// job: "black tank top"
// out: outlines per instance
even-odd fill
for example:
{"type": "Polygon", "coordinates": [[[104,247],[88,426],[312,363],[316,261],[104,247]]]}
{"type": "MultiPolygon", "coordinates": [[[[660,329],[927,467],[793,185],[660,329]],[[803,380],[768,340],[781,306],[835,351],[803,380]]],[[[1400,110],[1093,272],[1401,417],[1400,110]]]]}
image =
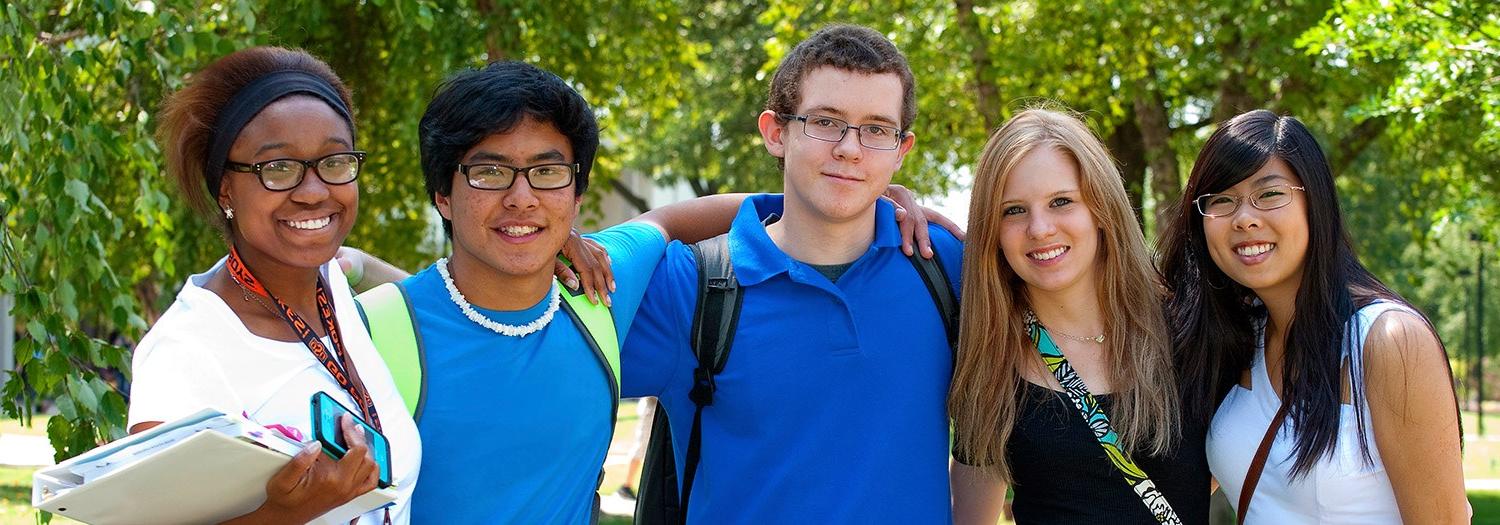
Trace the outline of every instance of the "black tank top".
{"type": "MultiPolygon", "coordinates": [[[[1103,450],[1065,394],[1026,381],[1027,391],[1007,446],[1014,491],[1013,511],[1017,525],[1100,523],[1115,525],[1153,525],[1157,523],[1106,456],[1103,450]]],[[[1176,449],[1164,457],[1137,455],[1131,458],[1152,479],[1185,524],[1208,524],[1211,480],[1204,449],[1206,425],[1185,423],[1176,449]]],[[[1094,395],[1106,412],[1114,403],[1111,395],[1094,395]]]]}

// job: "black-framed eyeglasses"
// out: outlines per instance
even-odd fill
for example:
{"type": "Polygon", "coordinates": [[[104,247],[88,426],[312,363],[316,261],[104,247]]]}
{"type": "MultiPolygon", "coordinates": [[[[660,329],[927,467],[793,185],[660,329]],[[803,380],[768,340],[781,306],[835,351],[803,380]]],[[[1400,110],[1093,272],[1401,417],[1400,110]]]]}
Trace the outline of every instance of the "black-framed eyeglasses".
{"type": "Polygon", "coordinates": [[[860,145],[871,149],[886,150],[894,150],[899,148],[907,133],[899,128],[884,125],[868,124],[855,126],[841,119],[815,114],[801,115],[778,113],[779,117],[790,120],[797,120],[804,123],[804,134],[811,138],[831,142],[840,142],[851,128],[857,130],[860,145]]]}
{"type": "Polygon", "coordinates": [[[1200,214],[1207,217],[1221,217],[1233,214],[1237,211],[1243,201],[1248,199],[1254,208],[1267,211],[1287,206],[1292,200],[1292,191],[1305,191],[1304,186],[1272,185],[1255,190],[1248,198],[1230,194],[1205,194],[1198,197],[1194,200],[1195,205],[1200,214]]]}
{"type": "Polygon", "coordinates": [[[458,164],[459,172],[463,174],[470,187],[483,190],[504,190],[510,188],[518,175],[525,177],[532,189],[543,190],[559,189],[571,185],[576,174],[582,168],[576,163],[547,163],[523,167],[515,167],[498,164],[458,164]]]}
{"type": "Polygon", "coordinates": [[[348,151],[335,153],[311,160],[291,158],[281,158],[250,164],[228,161],[224,165],[227,170],[245,173],[254,173],[266,189],[272,191],[288,191],[300,185],[308,168],[314,169],[321,180],[328,185],[341,185],[351,183],[357,178],[366,156],[364,151],[348,151]]]}

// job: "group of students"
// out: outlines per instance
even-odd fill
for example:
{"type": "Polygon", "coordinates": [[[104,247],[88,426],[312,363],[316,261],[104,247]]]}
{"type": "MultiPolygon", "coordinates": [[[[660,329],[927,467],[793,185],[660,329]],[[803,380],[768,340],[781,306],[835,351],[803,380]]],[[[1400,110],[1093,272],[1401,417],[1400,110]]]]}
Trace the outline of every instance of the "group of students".
{"type": "MultiPolygon", "coordinates": [[[[389,439],[398,504],[360,517],[362,523],[588,523],[597,516],[597,488],[620,397],[655,396],[668,417],[689,523],[995,523],[1010,487],[1017,523],[1206,523],[1212,486],[1221,485],[1245,521],[1259,523],[1457,522],[1465,519],[1458,414],[1445,353],[1428,320],[1361,267],[1345,234],[1330,170],[1317,143],[1297,119],[1253,110],[1220,125],[1197,159],[1153,261],[1114,162],[1095,135],[1076,117],[1053,108],[1024,110],[991,135],[977,165],[966,241],[889,182],[916,141],[915,81],[896,45],[869,28],[835,24],[790,50],[773,76],[758,131],[784,175],[784,194],[710,196],[661,208],[583,238],[573,228],[599,142],[597,122],[584,99],[556,75],[517,61],[460,71],[439,86],[420,123],[421,167],[453,253],[412,276],[355,252],[350,279],[334,258],[357,216],[361,165],[349,90],[325,64],[301,51],[264,47],[236,51],[205,68],[166,102],[160,134],[172,180],[228,240],[228,255],[192,278],[135,350],[129,422],[132,433],[209,406],[308,433],[310,395],[325,391],[353,409],[389,439]],[[722,236],[738,293],[730,356],[720,370],[705,370],[696,353],[702,253],[689,244],[722,236]],[[937,290],[912,254],[936,261],[952,290],[937,290]],[[396,352],[381,331],[403,327],[413,344],[396,352]],[[941,295],[959,296],[958,319],[945,319],[941,295]]],[[[375,486],[374,465],[357,427],[345,422],[351,453],[335,461],[311,446],[270,480],[264,505],[234,523],[303,523],[375,486]]]]}

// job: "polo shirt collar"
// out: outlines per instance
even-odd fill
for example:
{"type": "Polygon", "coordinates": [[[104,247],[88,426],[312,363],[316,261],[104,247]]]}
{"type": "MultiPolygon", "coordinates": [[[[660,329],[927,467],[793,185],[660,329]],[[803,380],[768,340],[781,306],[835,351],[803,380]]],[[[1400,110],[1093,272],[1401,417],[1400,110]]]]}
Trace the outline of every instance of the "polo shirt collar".
{"type": "MultiPolygon", "coordinates": [[[[732,224],[729,234],[729,244],[732,263],[737,280],[744,285],[758,284],[778,274],[788,272],[801,263],[796,261],[780,249],[769,237],[762,221],[774,215],[781,215],[784,210],[784,196],[780,194],[752,195],[744,201],[732,224]]],[[[894,215],[894,206],[884,198],[876,201],[875,232],[871,246],[861,258],[866,257],[877,249],[900,248],[901,237],[894,215]]]]}

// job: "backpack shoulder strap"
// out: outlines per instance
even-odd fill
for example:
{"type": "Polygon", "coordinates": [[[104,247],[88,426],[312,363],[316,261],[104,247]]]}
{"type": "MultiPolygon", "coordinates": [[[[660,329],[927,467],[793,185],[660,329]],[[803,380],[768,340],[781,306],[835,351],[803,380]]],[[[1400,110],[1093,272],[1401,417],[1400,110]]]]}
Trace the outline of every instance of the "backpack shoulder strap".
{"type": "Polygon", "coordinates": [[[425,402],[425,354],[406,290],[398,283],[386,283],[360,294],[356,301],[376,349],[386,365],[410,415],[415,419],[419,418],[425,402]]]}
{"type": "Polygon", "coordinates": [[[689,246],[697,261],[699,277],[698,303],[695,310],[692,331],[693,350],[698,362],[693,374],[694,382],[689,396],[696,406],[685,457],[680,504],[684,522],[697,467],[701,456],[701,421],[704,407],[712,405],[716,386],[714,377],[723,370],[730,352],[743,299],[742,291],[733,272],[728,243],[728,233],[689,246]]]}
{"type": "MultiPolygon", "coordinates": [[[[589,301],[582,287],[571,289],[558,281],[554,284],[560,288],[562,309],[574,324],[597,359],[605,374],[611,395],[611,407],[608,413],[609,421],[609,433],[605,442],[606,446],[613,439],[620,399],[620,342],[610,309],[602,301],[596,304],[589,301]]],[[[596,488],[602,484],[606,472],[601,468],[596,484],[596,488]]],[[[599,507],[599,500],[596,492],[594,510],[597,519],[599,507]]]]}
{"type": "Polygon", "coordinates": [[[722,371],[729,355],[742,301],[741,289],[734,274],[729,251],[727,233],[689,246],[697,260],[699,276],[698,305],[695,310],[691,335],[694,345],[694,352],[701,366],[707,364],[709,390],[699,394],[705,406],[712,404],[712,375],[722,371]]]}
{"type": "Polygon", "coordinates": [[[611,390],[618,400],[619,394],[620,368],[620,342],[610,308],[602,303],[597,304],[591,303],[581,287],[577,289],[570,289],[558,281],[562,297],[563,309],[573,321],[610,376],[611,390]]]}
{"type": "Polygon", "coordinates": [[[925,258],[915,252],[911,255],[907,256],[921,277],[941,315],[950,348],[956,349],[957,341],[958,311],[958,299],[953,292],[953,288],[939,257],[935,251],[932,259],[925,258]]]}

